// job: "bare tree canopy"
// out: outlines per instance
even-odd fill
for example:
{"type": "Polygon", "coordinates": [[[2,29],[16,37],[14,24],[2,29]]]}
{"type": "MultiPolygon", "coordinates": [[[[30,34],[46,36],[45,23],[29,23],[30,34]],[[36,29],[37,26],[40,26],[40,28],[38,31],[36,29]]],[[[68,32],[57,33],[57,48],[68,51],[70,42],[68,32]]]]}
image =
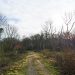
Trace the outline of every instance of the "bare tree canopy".
{"type": "Polygon", "coordinates": [[[66,28],[66,32],[69,32],[69,34],[72,30],[75,24],[75,14],[73,13],[66,13],[64,19],[64,23],[65,23],[67,30],[66,28]]]}
{"type": "Polygon", "coordinates": [[[5,26],[5,33],[6,37],[12,38],[16,38],[18,35],[16,27],[12,26],[8,24],[9,25],[5,26]]]}

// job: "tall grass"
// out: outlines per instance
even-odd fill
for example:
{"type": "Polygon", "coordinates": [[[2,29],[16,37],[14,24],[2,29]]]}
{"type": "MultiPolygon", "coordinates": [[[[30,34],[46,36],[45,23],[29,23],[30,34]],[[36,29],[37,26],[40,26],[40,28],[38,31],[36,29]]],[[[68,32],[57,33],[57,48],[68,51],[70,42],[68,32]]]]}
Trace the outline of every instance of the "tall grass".
{"type": "Polygon", "coordinates": [[[61,75],[75,75],[75,51],[73,50],[68,49],[64,50],[65,51],[61,54],[58,54],[56,57],[57,65],[59,66],[61,73],[61,75]]]}

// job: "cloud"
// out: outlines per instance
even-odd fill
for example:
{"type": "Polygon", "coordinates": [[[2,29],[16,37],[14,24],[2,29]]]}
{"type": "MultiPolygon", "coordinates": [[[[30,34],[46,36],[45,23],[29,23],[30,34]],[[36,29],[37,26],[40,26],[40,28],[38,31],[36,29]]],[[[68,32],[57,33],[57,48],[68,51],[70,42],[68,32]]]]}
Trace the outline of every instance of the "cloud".
{"type": "Polygon", "coordinates": [[[18,29],[19,27],[19,31],[20,35],[23,35],[25,33],[29,33],[27,34],[34,32],[32,33],[36,33],[40,31],[41,27],[42,24],[46,21],[50,19],[54,20],[54,22],[57,28],[61,26],[62,18],[60,18],[64,15],[65,11],[73,11],[75,8],[75,0],[0,0],[0,2],[1,8],[0,6],[0,11],[8,17],[9,17],[9,22],[10,20],[12,24],[14,22],[17,27],[18,29]]]}

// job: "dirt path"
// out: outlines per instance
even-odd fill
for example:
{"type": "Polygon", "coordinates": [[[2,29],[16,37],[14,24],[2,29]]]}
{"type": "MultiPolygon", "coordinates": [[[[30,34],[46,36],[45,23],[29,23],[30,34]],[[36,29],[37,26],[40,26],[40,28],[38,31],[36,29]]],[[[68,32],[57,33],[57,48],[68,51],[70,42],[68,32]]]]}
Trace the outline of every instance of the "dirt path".
{"type": "Polygon", "coordinates": [[[27,75],[38,75],[38,74],[35,68],[34,63],[34,56],[32,52],[30,52],[27,57],[28,63],[28,68],[27,75]]]}
{"type": "Polygon", "coordinates": [[[33,52],[30,52],[28,55],[27,60],[28,58],[28,70],[27,75],[49,75],[49,73],[47,69],[45,68],[44,64],[42,64],[41,60],[40,62],[40,57],[37,53],[33,52]]]}
{"type": "Polygon", "coordinates": [[[33,59],[31,58],[30,57],[29,61],[28,65],[29,63],[28,68],[28,70],[27,75],[38,75],[38,74],[35,68],[33,63],[33,59]]]}
{"type": "Polygon", "coordinates": [[[41,75],[50,75],[48,70],[45,68],[44,64],[42,64],[40,60],[36,60],[36,64],[35,62],[36,66],[36,67],[38,71],[41,75]]]}

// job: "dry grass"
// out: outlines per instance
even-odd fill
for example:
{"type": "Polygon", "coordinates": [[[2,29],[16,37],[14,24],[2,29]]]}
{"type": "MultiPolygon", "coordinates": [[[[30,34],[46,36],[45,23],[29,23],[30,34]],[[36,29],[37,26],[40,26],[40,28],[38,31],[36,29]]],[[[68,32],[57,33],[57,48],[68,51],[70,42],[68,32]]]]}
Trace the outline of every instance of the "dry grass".
{"type": "Polygon", "coordinates": [[[75,51],[73,50],[68,49],[64,50],[65,51],[61,54],[58,54],[56,58],[57,63],[61,71],[61,74],[64,75],[75,75],[75,51]]]}

